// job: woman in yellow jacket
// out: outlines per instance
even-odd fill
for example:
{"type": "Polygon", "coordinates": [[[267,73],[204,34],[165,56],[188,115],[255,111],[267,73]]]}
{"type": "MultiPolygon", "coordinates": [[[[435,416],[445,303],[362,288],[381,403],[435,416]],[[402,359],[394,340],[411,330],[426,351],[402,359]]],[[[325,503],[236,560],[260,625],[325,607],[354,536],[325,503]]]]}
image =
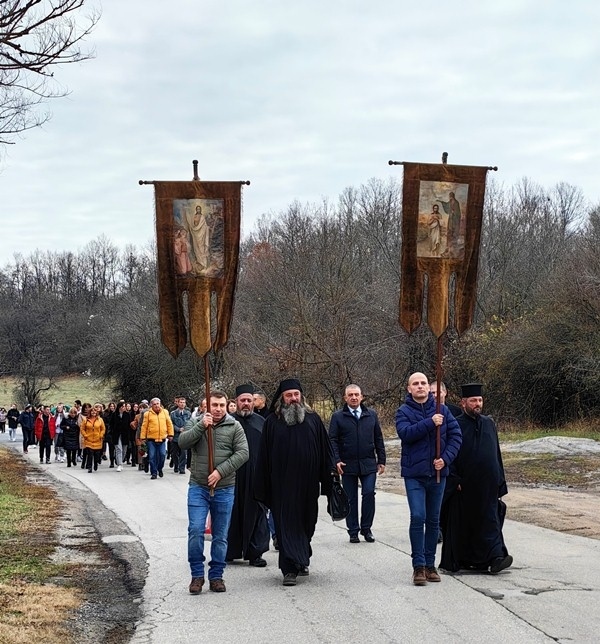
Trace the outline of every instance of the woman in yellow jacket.
{"type": "Polygon", "coordinates": [[[102,408],[102,404],[96,403],[89,411],[88,417],[83,417],[80,428],[80,433],[83,439],[86,456],[86,464],[88,472],[92,473],[92,464],[95,472],[102,459],[102,455],[103,439],[106,431],[104,422],[100,415],[102,408]]]}

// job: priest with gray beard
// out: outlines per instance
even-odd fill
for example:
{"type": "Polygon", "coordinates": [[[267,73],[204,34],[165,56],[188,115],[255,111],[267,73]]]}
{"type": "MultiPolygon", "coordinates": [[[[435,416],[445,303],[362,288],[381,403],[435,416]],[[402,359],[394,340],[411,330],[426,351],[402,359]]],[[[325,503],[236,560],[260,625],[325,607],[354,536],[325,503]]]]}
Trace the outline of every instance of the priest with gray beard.
{"type": "Polygon", "coordinates": [[[331,487],[331,474],[335,469],[333,452],[327,431],[320,417],[306,404],[299,380],[291,378],[281,381],[270,408],[272,413],[266,419],[262,434],[261,447],[255,473],[255,498],[271,509],[279,548],[279,567],[283,573],[283,586],[296,586],[297,576],[307,576],[312,553],[311,540],[315,530],[318,513],[318,496],[329,494],[331,487]]]}

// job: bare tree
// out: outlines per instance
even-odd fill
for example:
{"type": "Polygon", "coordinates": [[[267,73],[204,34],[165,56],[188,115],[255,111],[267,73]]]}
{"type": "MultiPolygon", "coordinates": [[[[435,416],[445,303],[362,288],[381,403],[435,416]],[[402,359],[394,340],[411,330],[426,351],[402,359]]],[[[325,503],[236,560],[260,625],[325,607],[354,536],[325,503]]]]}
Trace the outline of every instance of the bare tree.
{"type": "Polygon", "coordinates": [[[58,65],[84,61],[92,56],[91,52],[82,50],[83,41],[99,20],[99,12],[93,12],[81,23],[77,21],[85,0],[1,0],[0,5],[0,144],[12,144],[16,135],[46,122],[50,117],[49,111],[40,113],[35,109],[50,99],[65,96],[68,92],[55,82],[54,71],[58,65]]]}

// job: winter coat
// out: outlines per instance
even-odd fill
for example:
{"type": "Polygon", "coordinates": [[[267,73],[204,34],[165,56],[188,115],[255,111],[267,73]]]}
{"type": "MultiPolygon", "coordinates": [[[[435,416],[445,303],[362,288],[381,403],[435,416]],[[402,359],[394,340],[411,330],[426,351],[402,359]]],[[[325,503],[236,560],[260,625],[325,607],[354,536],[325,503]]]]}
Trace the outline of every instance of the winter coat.
{"type": "Polygon", "coordinates": [[[129,444],[131,433],[130,425],[132,418],[130,412],[124,411],[121,414],[116,411],[111,414],[110,425],[111,439],[113,444],[117,446],[120,437],[122,446],[126,446],[129,444]]]}
{"type": "Polygon", "coordinates": [[[101,450],[103,446],[103,441],[105,433],[105,425],[103,419],[98,416],[94,417],[82,417],[80,428],[80,432],[83,439],[84,447],[93,450],[101,450]]]}
{"type": "Polygon", "coordinates": [[[174,442],[178,442],[179,437],[180,433],[184,430],[186,424],[191,418],[191,413],[189,409],[185,408],[183,410],[177,409],[173,410],[170,415],[173,424],[174,430],[174,442]]]}
{"type": "MultiPolygon", "coordinates": [[[[43,431],[44,425],[43,414],[39,414],[35,420],[34,427],[35,437],[39,442],[42,438],[43,431]]],[[[55,420],[53,416],[48,416],[48,426],[50,439],[54,440],[56,429],[55,420]]]]}
{"type": "Polygon", "coordinates": [[[382,432],[376,412],[361,404],[361,416],[357,420],[347,405],[332,415],[329,426],[329,433],[334,453],[335,463],[342,462],[346,464],[343,468],[344,474],[361,475],[376,473],[378,464],[385,465],[386,461],[386,455],[382,432]]]}
{"type": "Polygon", "coordinates": [[[80,436],[80,430],[77,416],[72,417],[68,415],[63,418],[60,425],[63,433],[63,447],[68,450],[76,450],[80,448],[79,438],[80,436]]]}
{"type": "MultiPolygon", "coordinates": [[[[16,429],[19,422],[20,416],[19,411],[15,408],[10,408],[7,413],[7,417],[9,428],[16,429]]],[[[20,413],[25,413],[24,411],[20,413]]]]}
{"type": "MultiPolygon", "coordinates": [[[[214,464],[216,470],[220,473],[222,478],[217,484],[217,488],[229,487],[235,485],[236,472],[249,458],[249,449],[247,439],[241,424],[228,414],[213,428],[214,464]]],[[[208,451],[206,435],[206,429],[202,421],[203,415],[196,419],[188,421],[185,430],[180,433],[178,441],[179,447],[183,450],[192,449],[192,460],[190,480],[204,487],[208,487],[208,451]]]]}
{"type": "Polygon", "coordinates": [[[157,442],[163,442],[169,437],[173,437],[174,433],[173,424],[169,415],[168,411],[163,408],[157,413],[150,408],[144,413],[140,435],[141,440],[153,440],[157,442]]]}
{"type": "Polygon", "coordinates": [[[34,427],[34,416],[32,412],[23,410],[19,415],[18,422],[24,430],[32,430],[34,427]]]}
{"type": "MultiPolygon", "coordinates": [[[[396,427],[398,435],[402,442],[401,449],[401,476],[407,478],[428,477],[436,474],[433,462],[436,452],[436,427],[431,417],[436,413],[436,402],[431,392],[424,403],[419,403],[414,400],[411,394],[407,394],[405,402],[396,412],[396,427]]],[[[440,405],[440,412],[444,417],[444,421],[440,428],[441,444],[440,455],[446,465],[440,472],[441,476],[447,477],[450,463],[456,458],[462,442],[462,434],[458,423],[445,405],[440,405]]]]}

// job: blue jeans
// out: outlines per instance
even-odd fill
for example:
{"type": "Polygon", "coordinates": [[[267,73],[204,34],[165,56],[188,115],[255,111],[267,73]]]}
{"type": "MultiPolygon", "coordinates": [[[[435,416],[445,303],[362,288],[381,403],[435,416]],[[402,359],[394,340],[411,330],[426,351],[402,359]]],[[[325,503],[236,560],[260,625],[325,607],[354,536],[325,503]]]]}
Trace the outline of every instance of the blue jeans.
{"type": "Polygon", "coordinates": [[[190,481],[188,492],[188,560],[191,571],[191,576],[204,578],[204,565],[205,559],[204,552],[205,530],[207,516],[210,511],[212,538],[208,577],[209,580],[222,579],[226,564],[227,540],[233,506],[235,486],[214,489],[214,494],[211,498],[209,489],[190,481]]]}
{"type": "Polygon", "coordinates": [[[151,439],[147,439],[148,456],[151,475],[156,476],[158,472],[162,472],[164,466],[166,450],[166,446],[164,441],[160,442],[157,442],[151,439]]]}
{"type": "Polygon", "coordinates": [[[347,531],[350,536],[358,536],[359,530],[363,534],[368,533],[371,529],[373,522],[375,511],[375,487],[377,474],[374,472],[370,474],[361,475],[343,474],[342,479],[343,487],[348,497],[350,507],[350,511],[346,519],[347,531]],[[358,514],[358,484],[359,478],[361,483],[361,494],[362,495],[360,524],[358,514]]]}
{"type": "Polygon", "coordinates": [[[438,484],[435,476],[417,478],[405,478],[405,485],[410,512],[410,521],[409,534],[411,545],[411,553],[413,568],[425,566],[434,568],[439,529],[439,515],[445,487],[446,480],[444,476],[438,484]]]}

